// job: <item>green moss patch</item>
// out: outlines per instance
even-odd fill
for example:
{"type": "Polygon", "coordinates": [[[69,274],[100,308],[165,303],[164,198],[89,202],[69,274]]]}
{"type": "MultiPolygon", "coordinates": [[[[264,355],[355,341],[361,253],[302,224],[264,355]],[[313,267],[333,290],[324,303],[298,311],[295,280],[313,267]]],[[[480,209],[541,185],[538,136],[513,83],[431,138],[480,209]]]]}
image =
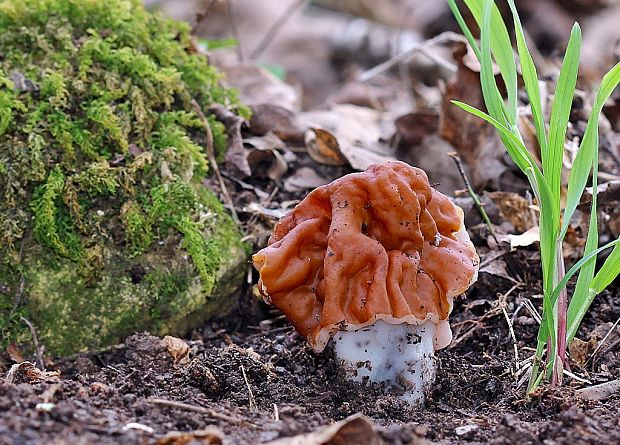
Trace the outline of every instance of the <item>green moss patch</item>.
{"type": "MultiPolygon", "coordinates": [[[[219,73],[195,50],[187,25],[145,11],[139,0],[0,0],[0,291],[0,328],[4,342],[24,339],[24,327],[19,324],[18,314],[32,319],[49,351],[60,353],[106,344],[138,329],[171,328],[171,319],[181,324],[184,316],[201,310],[231,259],[244,257],[237,230],[219,202],[202,183],[210,168],[205,151],[205,123],[193,112],[193,99],[204,109],[220,103],[247,117],[247,109],[239,104],[234,92],[221,86],[219,73]]],[[[209,115],[208,122],[220,153],[227,143],[224,128],[209,115]]]]}

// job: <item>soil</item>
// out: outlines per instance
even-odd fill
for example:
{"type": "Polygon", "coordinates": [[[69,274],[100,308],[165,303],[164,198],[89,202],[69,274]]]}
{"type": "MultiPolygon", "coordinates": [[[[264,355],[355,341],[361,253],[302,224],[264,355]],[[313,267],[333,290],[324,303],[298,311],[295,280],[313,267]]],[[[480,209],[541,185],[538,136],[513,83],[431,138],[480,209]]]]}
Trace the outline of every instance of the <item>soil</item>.
{"type": "MultiPolygon", "coordinates": [[[[425,406],[412,408],[399,400],[395,390],[378,385],[358,385],[343,380],[330,349],[315,355],[279,313],[256,300],[246,288],[241,306],[226,319],[197,330],[185,339],[191,348],[187,358],[176,364],[160,338],[144,333],[133,335],[122,345],[97,353],[82,354],[47,364],[48,370],[60,370],[60,378],[49,375],[47,381],[0,384],[0,444],[156,444],[169,431],[194,431],[214,425],[225,434],[224,444],[255,444],[310,431],[360,412],[372,419],[386,444],[451,443],[534,444],[601,444],[620,443],[620,394],[603,402],[583,401],[574,397],[576,380],[570,380],[561,390],[544,388],[527,400],[524,386],[515,375],[514,345],[501,304],[512,315],[526,296],[535,295],[537,277],[524,276],[537,252],[524,250],[503,255],[510,268],[522,271],[516,288],[510,280],[483,273],[466,300],[458,301],[452,319],[456,337],[451,348],[438,352],[438,378],[425,406]]],[[[579,334],[585,340],[594,327],[609,324],[620,318],[619,293],[617,286],[612,293],[603,294],[594,304],[579,334]]],[[[611,348],[583,368],[573,364],[573,371],[595,383],[620,377],[620,355],[611,348]]],[[[512,323],[521,361],[530,356],[537,325],[523,309],[512,323]]]]}

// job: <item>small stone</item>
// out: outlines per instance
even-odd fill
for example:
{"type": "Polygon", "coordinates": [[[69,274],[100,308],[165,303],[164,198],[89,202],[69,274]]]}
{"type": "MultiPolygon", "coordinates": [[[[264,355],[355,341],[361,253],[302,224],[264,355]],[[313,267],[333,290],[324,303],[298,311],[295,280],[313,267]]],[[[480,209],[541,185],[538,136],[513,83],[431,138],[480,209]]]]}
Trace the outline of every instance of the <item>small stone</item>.
{"type": "Polygon", "coordinates": [[[455,434],[458,436],[463,436],[468,434],[478,429],[478,425],[473,424],[470,424],[466,425],[455,428],[455,434]]]}

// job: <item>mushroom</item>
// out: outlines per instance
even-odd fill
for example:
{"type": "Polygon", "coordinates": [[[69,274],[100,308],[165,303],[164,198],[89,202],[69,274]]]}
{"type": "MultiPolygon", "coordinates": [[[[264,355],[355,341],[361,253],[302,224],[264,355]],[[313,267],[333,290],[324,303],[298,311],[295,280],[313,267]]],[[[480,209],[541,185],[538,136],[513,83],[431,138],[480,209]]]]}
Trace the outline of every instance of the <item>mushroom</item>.
{"type": "Polygon", "coordinates": [[[336,355],[348,378],[355,381],[392,382],[405,388],[402,398],[412,404],[423,403],[425,393],[435,378],[434,351],[446,347],[452,338],[448,317],[452,309],[454,297],[460,295],[476,280],[479,259],[463,224],[463,212],[444,195],[432,188],[424,171],[401,162],[388,162],[369,166],[367,171],[348,175],[314,190],[278,222],[267,246],[253,256],[254,265],[260,274],[259,289],[265,301],[280,309],[316,352],[321,352],[332,338],[336,355]]]}

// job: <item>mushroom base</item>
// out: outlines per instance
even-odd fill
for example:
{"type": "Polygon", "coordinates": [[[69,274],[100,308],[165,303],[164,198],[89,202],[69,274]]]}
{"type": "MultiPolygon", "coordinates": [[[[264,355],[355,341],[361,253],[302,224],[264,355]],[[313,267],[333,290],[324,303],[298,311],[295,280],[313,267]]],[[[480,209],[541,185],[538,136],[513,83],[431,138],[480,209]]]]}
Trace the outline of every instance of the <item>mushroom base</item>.
{"type": "Polygon", "coordinates": [[[341,365],[350,380],[362,383],[367,381],[376,382],[390,382],[404,388],[402,399],[413,405],[423,404],[426,392],[435,380],[434,340],[436,332],[436,324],[430,321],[419,325],[405,324],[389,324],[378,320],[372,325],[353,331],[340,331],[333,338],[336,355],[341,365]]]}

